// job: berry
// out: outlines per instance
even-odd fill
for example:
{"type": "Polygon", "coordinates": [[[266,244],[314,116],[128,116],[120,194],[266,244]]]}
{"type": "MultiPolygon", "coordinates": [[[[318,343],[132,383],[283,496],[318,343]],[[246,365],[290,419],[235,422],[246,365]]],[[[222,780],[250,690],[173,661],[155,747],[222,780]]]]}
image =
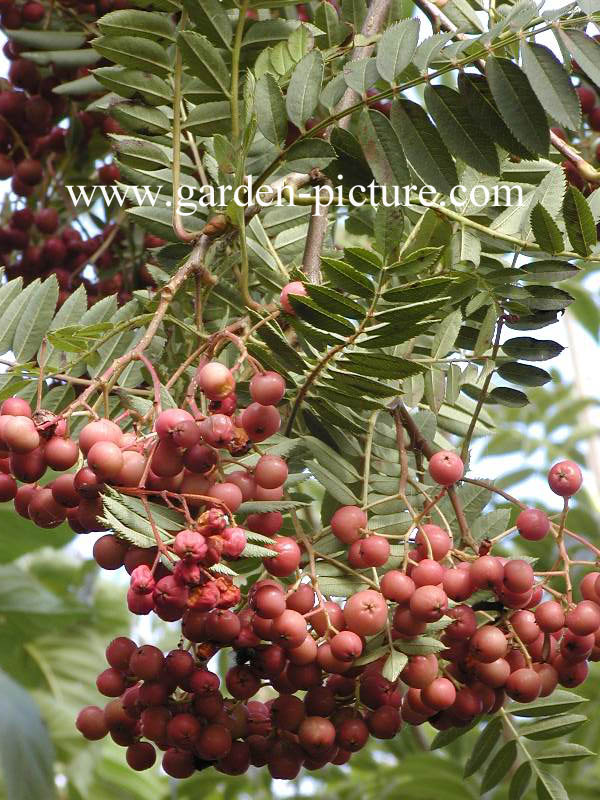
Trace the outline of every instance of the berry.
{"type": "Polygon", "coordinates": [[[589,114],[594,109],[596,102],[596,96],[593,90],[587,87],[581,86],[576,89],[583,114],[589,114]]]}
{"type": "Polygon", "coordinates": [[[221,400],[233,392],[235,388],[235,381],[231,372],[227,367],[219,362],[210,362],[201,368],[198,374],[198,384],[200,388],[208,398],[210,400],[221,400]]]}
{"type": "Polygon", "coordinates": [[[343,611],[345,622],[349,629],[360,636],[374,635],[384,628],[387,618],[387,603],[380,593],[370,589],[358,592],[348,599],[343,611]]]}
{"type": "Polygon", "coordinates": [[[583,480],[581,471],[577,464],[571,461],[568,460],[556,463],[550,470],[548,476],[548,482],[551,490],[556,494],[562,497],[568,498],[575,494],[580,488],[583,480]]]}
{"type": "Polygon", "coordinates": [[[249,385],[250,395],[253,401],[265,406],[276,405],[280,402],[284,395],[286,386],[284,378],[279,373],[272,371],[255,374],[251,380],[249,385]]]}
{"type": "Polygon", "coordinates": [[[462,459],[456,454],[451,451],[439,451],[430,458],[428,467],[430,475],[435,482],[442,486],[450,486],[462,479],[464,472],[464,465],[462,459]]]}
{"type": "Polygon", "coordinates": [[[519,513],[515,523],[521,536],[525,539],[531,541],[538,541],[544,538],[550,530],[550,521],[545,513],[537,509],[532,508],[528,508],[519,513]]]}
{"type": "Polygon", "coordinates": [[[294,315],[295,312],[289,299],[290,295],[302,297],[307,296],[307,291],[302,282],[297,281],[286,284],[283,289],[280,296],[280,303],[283,309],[289,314],[294,315]]]}
{"type": "Polygon", "coordinates": [[[367,514],[356,506],[345,506],[338,509],[334,514],[331,520],[331,527],[334,534],[339,540],[346,544],[350,544],[358,540],[360,536],[360,530],[366,528],[367,524],[367,514]]]}

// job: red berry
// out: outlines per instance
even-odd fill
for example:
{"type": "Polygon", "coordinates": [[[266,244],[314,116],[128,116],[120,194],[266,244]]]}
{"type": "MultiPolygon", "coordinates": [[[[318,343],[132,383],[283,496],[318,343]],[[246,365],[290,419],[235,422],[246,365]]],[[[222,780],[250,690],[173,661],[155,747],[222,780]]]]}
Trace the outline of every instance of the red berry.
{"type": "Polygon", "coordinates": [[[450,486],[462,479],[464,472],[464,465],[462,459],[455,453],[451,451],[439,451],[430,458],[428,467],[430,475],[435,482],[442,486],[450,486]]]}
{"type": "Polygon", "coordinates": [[[550,470],[548,476],[548,482],[551,489],[554,493],[562,497],[570,497],[576,493],[580,488],[583,480],[581,471],[578,465],[569,460],[565,460],[554,465],[550,470]]]}
{"type": "Polygon", "coordinates": [[[515,523],[518,531],[523,538],[530,541],[538,541],[544,538],[550,530],[550,521],[545,513],[537,509],[532,508],[528,508],[520,512],[515,523]]]}

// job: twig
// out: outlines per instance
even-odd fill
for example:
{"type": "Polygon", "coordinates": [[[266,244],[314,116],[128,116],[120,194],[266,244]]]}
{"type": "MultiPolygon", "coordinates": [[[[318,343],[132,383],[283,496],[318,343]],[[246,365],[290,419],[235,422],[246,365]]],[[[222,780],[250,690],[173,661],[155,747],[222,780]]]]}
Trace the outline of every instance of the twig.
{"type": "MultiPolygon", "coordinates": [[[[464,463],[468,459],[470,443],[481,411],[484,403],[487,397],[488,390],[495,370],[491,370],[486,377],[477,401],[476,407],[470,421],[468,429],[464,439],[461,451],[461,457],[464,463]]],[[[504,322],[504,316],[500,315],[496,327],[496,333],[492,349],[491,360],[495,363],[500,346],[501,335],[504,322]]]]}
{"type": "MultiPolygon", "coordinates": [[[[370,5],[361,30],[362,35],[368,37],[372,36],[378,32],[384,23],[387,16],[390,3],[390,0],[374,0],[370,5]]],[[[354,89],[348,87],[335,110],[335,114],[342,114],[352,108],[356,101],[357,94],[354,89]]],[[[355,47],[352,52],[350,59],[351,62],[366,58],[370,56],[375,46],[374,43],[368,45],[355,47]]],[[[343,117],[340,121],[340,127],[348,128],[350,120],[350,115],[343,117]]]]}

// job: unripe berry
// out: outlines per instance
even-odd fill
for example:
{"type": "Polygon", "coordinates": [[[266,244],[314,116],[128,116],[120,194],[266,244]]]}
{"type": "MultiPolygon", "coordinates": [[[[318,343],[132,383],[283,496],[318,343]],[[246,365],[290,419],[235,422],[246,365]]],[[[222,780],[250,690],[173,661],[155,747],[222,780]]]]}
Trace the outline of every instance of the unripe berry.
{"type": "Polygon", "coordinates": [[[516,520],[516,526],[521,536],[525,539],[531,541],[538,541],[544,538],[550,530],[550,521],[545,513],[537,509],[532,508],[528,508],[520,512],[516,520]]]}
{"type": "Polygon", "coordinates": [[[464,465],[462,459],[455,453],[451,451],[439,451],[430,458],[428,468],[430,474],[433,480],[440,485],[447,487],[452,485],[463,478],[464,470],[464,465]]]}
{"type": "Polygon", "coordinates": [[[571,497],[580,489],[583,478],[579,466],[572,461],[567,460],[556,463],[550,470],[548,476],[548,482],[551,489],[554,493],[562,497],[571,497]]]}

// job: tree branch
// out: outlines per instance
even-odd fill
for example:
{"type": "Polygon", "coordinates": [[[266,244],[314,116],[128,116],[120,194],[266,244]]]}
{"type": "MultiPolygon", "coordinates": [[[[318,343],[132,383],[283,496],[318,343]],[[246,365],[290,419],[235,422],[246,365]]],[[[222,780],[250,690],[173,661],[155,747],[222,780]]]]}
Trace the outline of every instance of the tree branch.
{"type": "MultiPolygon", "coordinates": [[[[361,30],[362,36],[372,36],[380,30],[385,21],[389,10],[390,0],[374,0],[370,5],[361,30]]],[[[358,96],[354,89],[348,86],[334,113],[339,114],[348,111],[355,103],[358,96]]],[[[364,46],[354,47],[349,61],[354,61],[366,58],[371,54],[374,48],[375,44],[370,44],[364,46]]],[[[350,121],[350,115],[343,117],[340,121],[340,127],[347,128],[350,121]]]]}

